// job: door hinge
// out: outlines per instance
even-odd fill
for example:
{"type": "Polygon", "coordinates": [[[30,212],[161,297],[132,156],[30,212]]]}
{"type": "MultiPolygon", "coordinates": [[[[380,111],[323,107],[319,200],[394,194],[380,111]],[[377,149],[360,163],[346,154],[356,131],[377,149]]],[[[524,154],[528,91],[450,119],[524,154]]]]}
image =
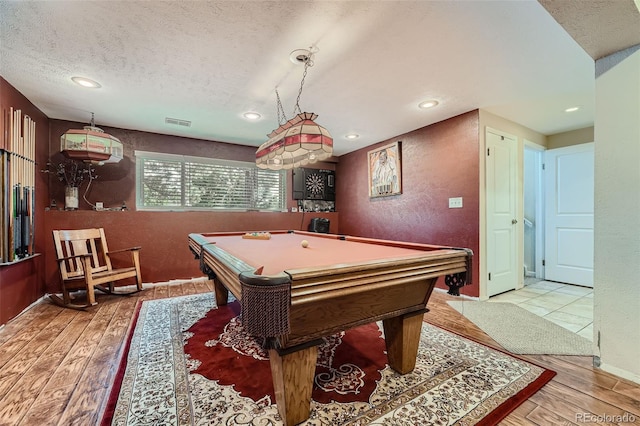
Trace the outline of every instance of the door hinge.
{"type": "Polygon", "coordinates": [[[542,266],[546,266],[544,265],[546,264],[544,258],[542,261],[542,266]]]}
{"type": "Polygon", "coordinates": [[[545,163],[542,163],[542,170],[545,170],[545,163]]]}
{"type": "Polygon", "coordinates": [[[487,156],[490,156],[490,148],[487,148],[487,156]]]}
{"type": "Polygon", "coordinates": [[[491,273],[488,273],[488,280],[491,280],[491,273]]]}

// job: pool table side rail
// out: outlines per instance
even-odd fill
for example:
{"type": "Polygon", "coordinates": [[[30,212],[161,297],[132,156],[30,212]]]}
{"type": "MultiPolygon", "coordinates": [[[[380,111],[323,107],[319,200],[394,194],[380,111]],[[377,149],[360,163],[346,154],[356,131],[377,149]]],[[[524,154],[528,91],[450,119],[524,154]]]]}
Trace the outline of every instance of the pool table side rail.
{"type": "Polygon", "coordinates": [[[352,291],[363,285],[368,286],[373,283],[390,280],[400,276],[409,279],[422,279],[437,278],[443,275],[466,272],[466,258],[462,258],[432,259],[426,263],[423,258],[406,259],[374,263],[367,265],[346,265],[333,269],[311,270],[307,269],[287,271],[291,278],[292,283],[291,294],[293,305],[299,300],[315,299],[320,294],[329,291],[352,291]]]}
{"type": "MultiPolygon", "coordinates": [[[[431,251],[421,255],[415,255],[405,256],[383,259],[377,259],[355,263],[346,262],[332,265],[322,265],[305,268],[289,269],[285,271],[296,281],[313,278],[319,275],[350,273],[357,271],[364,271],[372,269],[391,268],[399,266],[418,264],[427,264],[435,266],[442,265],[446,269],[450,269],[451,262],[456,264],[455,269],[459,272],[464,272],[466,269],[466,262],[467,256],[465,252],[454,250],[440,250],[436,251],[431,251]]],[[[449,273],[455,273],[452,268],[449,273]]]]}
{"type": "Polygon", "coordinates": [[[200,268],[202,272],[207,274],[210,279],[217,279],[233,294],[236,299],[241,300],[241,284],[239,279],[239,275],[244,272],[252,273],[255,272],[255,268],[223,250],[216,247],[215,243],[210,241],[205,237],[200,234],[189,234],[189,248],[200,262],[200,268]]]}

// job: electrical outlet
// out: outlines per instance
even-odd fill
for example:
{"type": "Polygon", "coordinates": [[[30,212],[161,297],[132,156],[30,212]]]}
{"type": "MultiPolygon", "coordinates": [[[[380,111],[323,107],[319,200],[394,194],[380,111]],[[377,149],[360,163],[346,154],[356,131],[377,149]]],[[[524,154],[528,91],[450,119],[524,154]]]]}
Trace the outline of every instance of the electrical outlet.
{"type": "Polygon", "coordinates": [[[291,212],[298,212],[298,208],[296,207],[291,207],[291,212]]]}
{"type": "Polygon", "coordinates": [[[463,206],[463,201],[462,197],[456,197],[454,198],[449,198],[449,208],[462,208],[463,206]]]}

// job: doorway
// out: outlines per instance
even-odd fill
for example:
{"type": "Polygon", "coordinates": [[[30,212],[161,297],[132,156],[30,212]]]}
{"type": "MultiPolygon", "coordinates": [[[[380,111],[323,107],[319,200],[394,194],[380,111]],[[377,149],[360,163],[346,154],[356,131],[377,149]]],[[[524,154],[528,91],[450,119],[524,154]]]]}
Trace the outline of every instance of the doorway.
{"type": "Polygon", "coordinates": [[[593,142],[548,150],[525,140],[524,153],[523,190],[524,218],[523,259],[525,283],[532,279],[553,281],[590,287],[593,287],[593,142]]]}
{"type": "Polygon", "coordinates": [[[544,147],[524,139],[523,182],[523,241],[524,245],[523,250],[524,260],[523,258],[525,284],[528,280],[536,279],[540,280],[544,279],[544,232],[545,228],[544,219],[544,193],[543,168],[544,147]]]}

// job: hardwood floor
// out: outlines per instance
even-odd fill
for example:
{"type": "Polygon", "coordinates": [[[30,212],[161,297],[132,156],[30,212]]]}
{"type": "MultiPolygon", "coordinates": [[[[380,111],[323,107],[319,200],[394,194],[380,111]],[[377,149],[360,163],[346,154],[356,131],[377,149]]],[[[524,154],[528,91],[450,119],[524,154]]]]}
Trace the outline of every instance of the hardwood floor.
{"type": "MultiPolygon", "coordinates": [[[[148,285],[145,291],[131,297],[99,296],[99,304],[87,311],[76,311],[58,307],[45,300],[38,303],[0,329],[0,425],[96,425],[99,421],[120,356],[121,347],[130,325],[132,313],[138,300],[147,300],[213,291],[209,282],[200,280],[176,285],[148,285]]],[[[554,379],[515,410],[501,424],[507,425],[640,424],[640,386],[593,368],[591,357],[559,356],[525,356],[524,358],[558,372],[554,379]]],[[[429,303],[430,312],[425,315],[426,321],[493,347],[500,346],[445,302],[455,298],[441,292],[434,292],[429,303]]]]}

